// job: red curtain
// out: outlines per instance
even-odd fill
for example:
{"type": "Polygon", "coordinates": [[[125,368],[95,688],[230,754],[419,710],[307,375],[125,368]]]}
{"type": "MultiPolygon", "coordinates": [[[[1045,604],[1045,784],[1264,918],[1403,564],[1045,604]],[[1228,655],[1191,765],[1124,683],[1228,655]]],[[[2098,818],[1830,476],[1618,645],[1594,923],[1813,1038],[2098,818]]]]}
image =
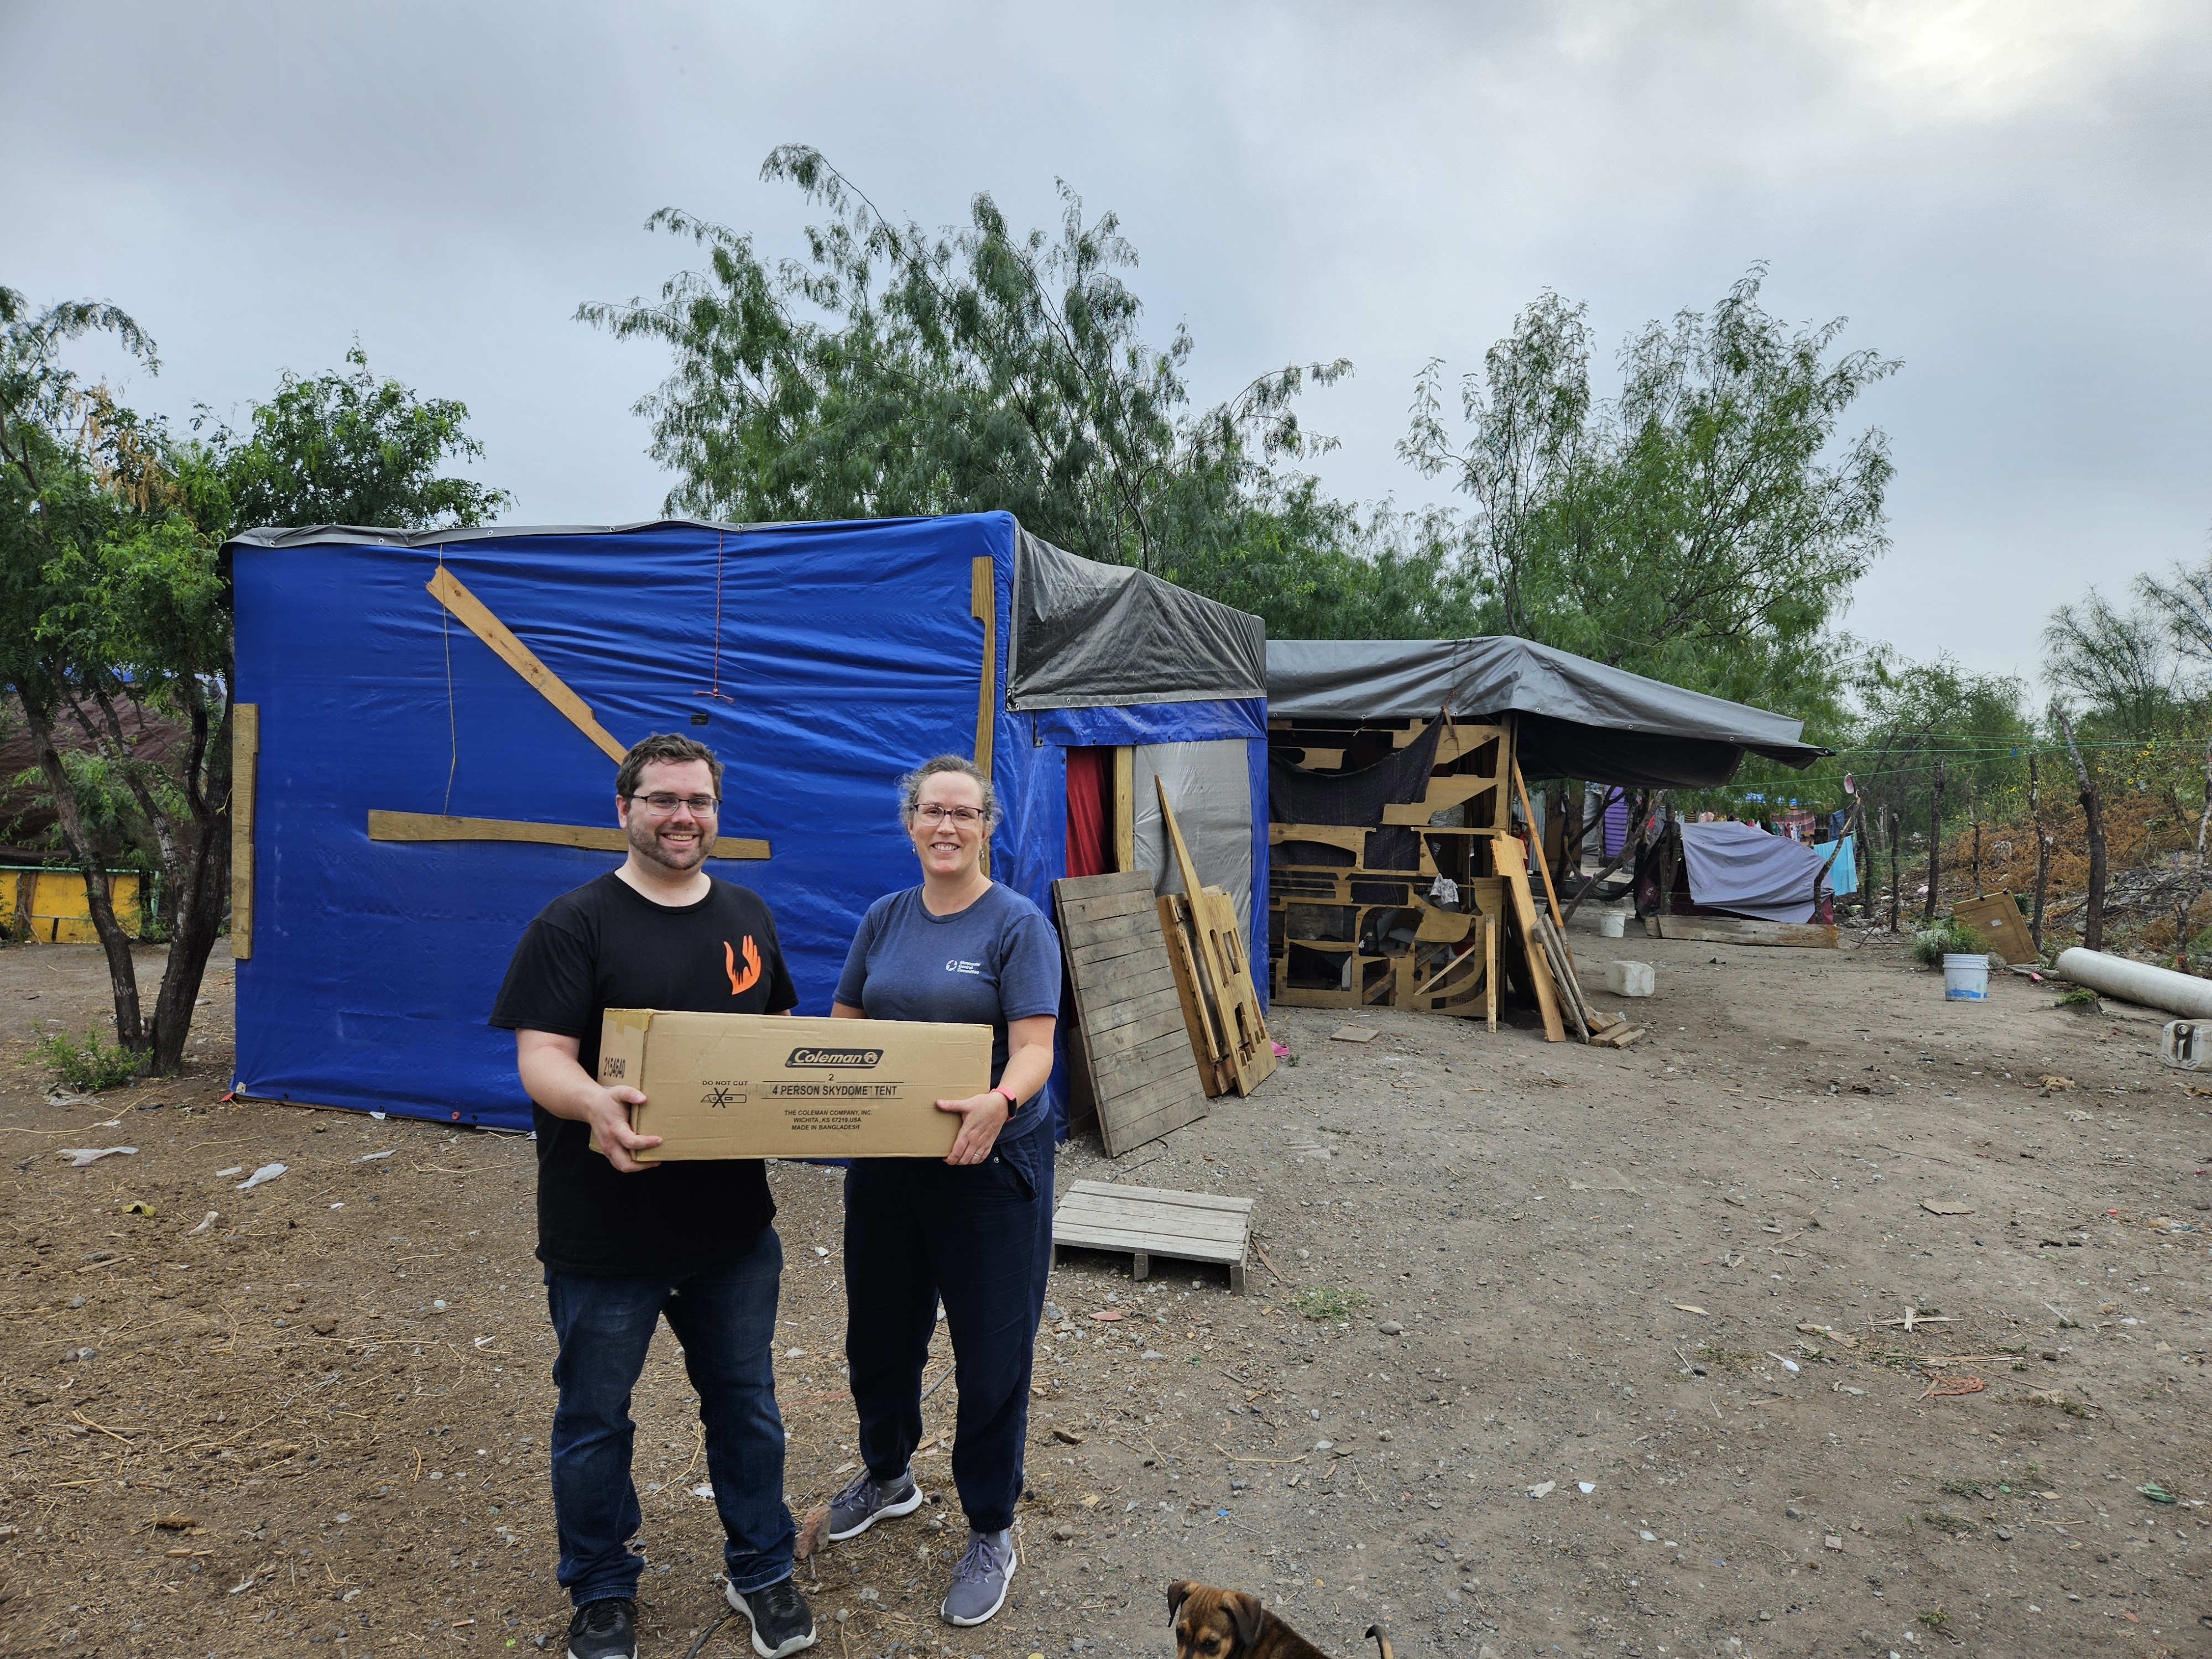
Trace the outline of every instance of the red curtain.
{"type": "Polygon", "coordinates": [[[1076,877],[1107,873],[1111,868],[1108,856],[1106,799],[1111,750],[1105,747],[1072,747],[1066,750],[1067,803],[1066,875],[1076,877]]]}

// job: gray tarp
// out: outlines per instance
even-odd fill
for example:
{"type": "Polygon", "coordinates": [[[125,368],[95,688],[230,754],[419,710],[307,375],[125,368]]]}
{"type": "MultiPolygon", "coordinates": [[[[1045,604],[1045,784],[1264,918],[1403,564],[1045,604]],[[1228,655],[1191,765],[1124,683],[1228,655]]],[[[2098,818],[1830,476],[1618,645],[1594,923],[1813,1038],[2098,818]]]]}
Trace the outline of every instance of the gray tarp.
{"type": "Polygon", "coordinates": [[[1680,827],[1691,896],[1695,903],[1778,922],[1803,923],[1814,915],[1814,884],[1834,848],[1809,847],[1745,823],[1681,822],[1680,827]]]}
{"type": "Polygon", "coordinates": [[[1247,738],[1134,745],[1133,753],[1133,842],[1137,866],[1154,872],[1156,895],[1183,892],[1180,868],[1167,842],[1155,779],[1162,780],[1202,884],[1223,887],[1234,902],[1241,927],[1249,933],[1252,906],[1253,814],[1247,738]]]}
{"type": "Polygon", "coordinates": [[[1802,742],[1800,720],[1675,687],[1516,637],[1497,636],[1460,640],[1389,641],[1273,640],[1266,644],[1270,717],[1354,720],[1433,718],[1441,709],[1468,720],[1519,714],[1519,762],[1527,778],[1576,778],[1637,786],[1709,788],[1727,781],[1747,750],[1801,769],[1829,751],[1802,742]]]}
{"type": "Polygon", "coordinates": [[[1267,641],[1261,619],[1196,595],[1132,567],[1108,565],[1078,557],[1018,531],[1006,706],[1017,710],[1259,698],[1267,695],[1267,641]]]}

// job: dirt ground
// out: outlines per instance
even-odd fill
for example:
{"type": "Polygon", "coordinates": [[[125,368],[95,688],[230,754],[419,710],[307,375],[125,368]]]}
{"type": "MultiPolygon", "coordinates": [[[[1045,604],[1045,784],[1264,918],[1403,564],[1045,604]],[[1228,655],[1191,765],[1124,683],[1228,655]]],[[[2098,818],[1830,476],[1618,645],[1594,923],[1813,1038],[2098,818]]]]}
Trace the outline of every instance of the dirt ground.
{"type": "MultiPolygon", "coordinates": [[[[1291,1058],[1255,1096],[1113,1164],[1085,1137],[1062,1148],[1058,1176],[1252,1195],[1258,1251],[1243,1299],[1216,1268],[1129,1281],[1127,1258],[1079,1254],[1060,1266],[1040,1348],[1022,1570],[995,1625],[955,1632],[934,1617],[960,1527],[948,1504],[829,1551],[801,1571],[834,1656],[1171,1654],[1163,1587],[1180,1577],[1253,1589],[1328,1653],[1352,1656],[1379,1621],[1405,1656],[2187,1653],[2212,1651],[2205,1359],[2211,1100],[2155,1061],[2159,1016],[2059,1010],[2049,988],[1998,975],[1987,1005],[1954,1005],[1893,945],[1787,951],[1577,934],[1580,957],[1655,963],[1658,994],[1632,1009],[1655,1035],[1622,1054],[1435,1017],[1382,1015],[1366,1046],[1328,1041],[1335,1015],[1279,1011],[1291,1058]]],[[[531,1246],[532,1147],[523,1140],[343,1113],[229,1104],[229,963],[215,963],[194,1069],[182,1080],[56,1105],[24,1055],[31,1033],[104,1018],[105,971],[90,946],[0,950],[1,1397],[8,1418],[0,1516],[0,1654],[234,1655],[562,1650],[544,1449],[551,1401],[546,1317],[531,1246]],[[74,1169],[61,1147],[137,1147],[74,1169]],[[247,1193],[245,1174],[281,1160],[289,1172],[247,1193]]],[[[787,1259],[780,1389],[791,1434],[790,1502],[800,1512],[848,1478],[853,1421],[842,1384],[838,1197],[831,1171],[773,1169],[787,1259]]],[[[680,1656],[719,1611],[717,1533],[681,1362],[664,1330],[637,1397],[646,1653],[680,1656]]],[[[941,1448],[921,1460],[925,1488],[947,1497],[941,1448]]],[[[930,1428],[951,1431],[951,1388],[928,1402],[930,1428]]],[[[705,1651],[748,1651],[732,1620],[705,1651]]]]}

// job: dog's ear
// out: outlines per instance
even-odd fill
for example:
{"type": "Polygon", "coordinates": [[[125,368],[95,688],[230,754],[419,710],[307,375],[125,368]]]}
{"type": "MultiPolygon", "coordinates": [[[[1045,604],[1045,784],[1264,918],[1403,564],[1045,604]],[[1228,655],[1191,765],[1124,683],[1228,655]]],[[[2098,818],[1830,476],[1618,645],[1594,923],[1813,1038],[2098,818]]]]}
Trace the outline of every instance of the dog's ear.
{"type": "Polygon", "coordinates": [[[1175,1620],[1182,1605],[1194,1587],[1189,1581],[1175,1581],[1167,1587],[1166,1597],[1171,1624],[1175,1620]]]}
{"type": "Polygon", "coordinates": [[[1259,1598],[1243,1592],[1232,1592],[1224,1595],[1222,1599],[1224,1608],[1230,1615],[1241,1648],[1250,1648],[1257,1642],[1261,1631],[1263,1608],[1259,1598]]]}

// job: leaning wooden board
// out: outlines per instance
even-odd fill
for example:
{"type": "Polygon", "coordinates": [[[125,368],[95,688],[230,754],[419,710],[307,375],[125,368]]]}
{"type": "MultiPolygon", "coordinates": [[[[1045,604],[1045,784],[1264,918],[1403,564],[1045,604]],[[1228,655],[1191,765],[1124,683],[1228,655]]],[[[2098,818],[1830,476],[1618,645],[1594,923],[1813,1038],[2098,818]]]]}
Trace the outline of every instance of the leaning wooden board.
{"type": "Polygon", "coordinates": [[[1055,880],[1054,902],[1078,1027],[1067,1038],[1077,1065],[1087,1073],[1104,1152],[1115,1158],[1206,1115],[1206,1105],[1148,874],[1142,871],[1055,880]]]}
{"type": "Polygon", "coordinates": [[[1147,1278],[1152,1256],[1227,1265],[1233,1294],[1245,1293],[1244,1264],[1252,1199],[1079,1181],[1069,1187],[1054,1216],[1053,1244],[1132,1254],[1133,1279],[1147,1278]]]}
{"type": "Polygon", "coordinates": [[[1164,779],[1156,778],[1163,825],[1183,885],[1187,908],[1176,914],[1189,923],[1188,939],[1206,1013],[1212,1023],[1216,1046],[1228,1062],[1237,1094],[1248,1097],[1275,1068],[1274,1049],[1260,1006],[1234,902],[1220,887],[1203,887],[1168,795],[1164,779]]]}

